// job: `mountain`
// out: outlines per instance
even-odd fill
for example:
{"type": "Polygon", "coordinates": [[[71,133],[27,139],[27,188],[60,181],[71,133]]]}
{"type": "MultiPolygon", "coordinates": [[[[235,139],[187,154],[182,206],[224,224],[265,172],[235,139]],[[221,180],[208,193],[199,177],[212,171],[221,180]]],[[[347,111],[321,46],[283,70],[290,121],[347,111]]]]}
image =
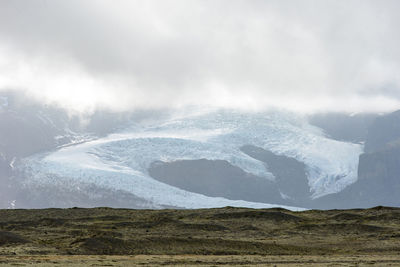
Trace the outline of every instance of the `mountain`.
{"type": "Polygon", "coordinates": [[[219,110],[202,113],[187,114],[151,124],[134,124],[122,131],[85,143],[62,148],[54,152],[34,155],[23,160],[22,168],[29,178],[24,182],[29,185],[52,186],[82,189],[84,185],[95,185],[108,190],[118,190],[130,193],[157,206],[171,206],[185,208],[217,207],[225,205],[255,207],[263,207],[270,205],[294,205],[318,198],[325,195],[338,192],[357,180],[358,157],[362,152],[362,145],[339,141],[328,138],[320,129],[309,124],[306,118],[283,112],[247,113],[228,110],[219,110]],[[301,167],[303,173],[296,185],[301,184],[302,192],[309,190],[305,196],[289,187],[295,178],[279,170],[279,161],[290,161],[295,173],[301,167]],[[247,146],[268,151],[276,155],[275,162],[259,159],[247,146]]]}
{"type": "Polygon", "coordinates": [[[83,119],[56,108],[40,104],[18,94],[3,94],[0,98],[0,180],[3,185],[0,190],[0,205],[5,208],[75,207],[105,206],[135,208],[204,208],[228,206],[265,207],[280,206],[296,210],[303,208],[338,208],[367,207],[379,205],[400,205],[397,196],[399,189],[398,177],[400,162],[399,112],[384,115],[372,114],[318,114],[306,117],[283,111],[247,112],[232,110],[203,110],[189,109],[184,112],[168,111],[154,111],[123,113],[114,113],[100,110],[83,119]]]}
{"type": "Polygon", "coordinates": [[[291,203],[305,207],[309,206],[312,200],[308,183],[307,170],[306,164],[294,158],[283,155],[277,155],[270,151],[258,147],[247,145],[240,148],[243,152],[252,157],[265,163],[268,169],[274,174],[277,187],[279,188],[279,192],[282,198],[291,203]]]}
{"type": "Polygon", "coordinates": [[[324,131],[330,138],[341,141],[345,141],[355,143],[364,143],[366,140],[372,124],[379,115],[374,113],[354,113],[352,114],[340,113],[334,112],[336,113],[319,113],[310,115],[308,119],[311,124],[320,128],[324,130],[324,131]]]}
{"type": "Polygon", "coordinates": [[[66,145],[73,145],[104,136],[114,131],[120,127],[125,127],[124,123],[132,119],[140,120],[147,116],[143,113],[131,114],[120,114],[104,111],[99,111],[92,114],[88,120],[69,114],[65,110],[52,106],[44,105],[22,94],[11,92],[3,92],[0,96],[0,184],[0,208],[11,208],[16,207],[33,208],[54,206],[59,207],[82,206],[105,206],[110,205],[132,207],[142,207],[142,202],[136,197],[122,192],[118,193],[118,199],[114,192],[110,192],[93,185],[87,187],[90,194],[83,193],[75,190],[61,190],[52,184],[44,186],[32,184],[28,187],[23,182],[26,177],[20,167],[22,159],[34,155],[56,150],[66,145]]]}
{"type": "Polygon", "coordinates": [[[34,154],[54,149],[59,145],[72,142],[75,139],[72,131],[68,131],[66,123],[68,116],[64,111],[62,115],[53,108],[49,108],[36,104],[25,97],[14,93],[3,93],[0,98],[0,181],[2,185],[0,188],[0,207],[9,207],[21,193],[21,186],[15,181],[14,177],[19,175],[16,169],[20,159],[34,154]]]}
{"type": "Polygon", "coordinates": [[[351,203],[353,207],[365,208],[378,205],[391,206],[400,206],[400,110],[392,113],[377,117],[369,127],[365,143],[365,153],[361,154],[359,159],[358,180],[338,194],[321,199],[321,203],[323,207],[334,208],[342,208],[346,207],[351,203]]]}
{"type": "Polygon", "coordinates": [[[380,116],[374,120],[372,124],[369,128],[365,144],[365,153],[372,153],[392,148],[398,146],[400,142],[400,110],[395,112],[380,116]]]}

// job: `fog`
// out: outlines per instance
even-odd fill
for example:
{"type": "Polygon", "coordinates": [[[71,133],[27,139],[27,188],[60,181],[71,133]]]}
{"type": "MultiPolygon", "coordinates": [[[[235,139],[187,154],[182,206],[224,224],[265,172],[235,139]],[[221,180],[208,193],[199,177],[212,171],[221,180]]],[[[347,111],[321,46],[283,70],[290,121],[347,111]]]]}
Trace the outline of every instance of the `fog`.
{"type": "Polygon", "coordinates": [[[20,1],[0,1],[0,90],[19,90],[40,101],[60,106],[74,112],[92,112],[99,107],[119,111],[142,109],[179,108],[189,106],[204,106],[258,110],[270,108],[279,108],[306,113],[332,111],[357,112],[383,112],[400,108],[400,68],[399,1],[353,1],[287,1],[193,1],[20,1]]]}

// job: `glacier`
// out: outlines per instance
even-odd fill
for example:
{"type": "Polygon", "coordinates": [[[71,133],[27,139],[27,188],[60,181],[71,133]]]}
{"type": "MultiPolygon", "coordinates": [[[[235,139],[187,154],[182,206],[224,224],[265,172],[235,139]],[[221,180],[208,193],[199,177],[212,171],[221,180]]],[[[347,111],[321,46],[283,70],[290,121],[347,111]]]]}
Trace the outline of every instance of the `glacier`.
{"type": "MultiPolygon", "coordinates": [[[[242,152],[240,148],[245,145],[252,145],[269,150],[276,154],[294,158],[306,164],[308,182],[313,199],[340,191],[357,180],[358,157],[363,151],[363,145],[333,140],[326,136],[321,129],[309,124],[306,118],[291,113],[274,111],[254,113],[229,110],[215,110],[208,112],[189,113],[153,123],[132,123],[130,127],[102,138],[59,148],[57,151],[31,156],[23,161],[23,168],[30,178],[26,183],[54,184],[67,184],[72,187],[79,187],[80,183],[90,184],[114,190],[123,190],[150,201],[156,205],[165,205],[186,208],[205,208],[229,206],[237,206],[257,208],[275,207],[280,205],[233,200],[217,197],[210,197],[186,191],[160,182],[149,176],[148,169],[151,163],[159,161],[193,160],[197,159],[224,160],[248,173],[273,181],[275,178],[264,163],[253,158],[242,152]]],[[[302,208],[282,206],[296,211],[302,208]]]]}

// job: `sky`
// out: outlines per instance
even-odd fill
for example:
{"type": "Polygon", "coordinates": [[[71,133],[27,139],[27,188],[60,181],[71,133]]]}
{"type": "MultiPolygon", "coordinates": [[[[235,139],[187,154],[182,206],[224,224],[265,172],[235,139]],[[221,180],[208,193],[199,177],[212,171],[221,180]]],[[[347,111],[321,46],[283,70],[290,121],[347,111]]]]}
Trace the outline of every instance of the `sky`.
{"type": "Polygon", "coordinates": [[[400,15],[400,0],[301,0],[254,0],[250,1],[232,0],[145,0],[86,1],[76,0],[61,1],[55,0],[0,0],[0,91],[18,90],[47,104],[54,104],[75,112],[90,112],[100,107],[118,111],[141,109],[183,108],[189,106],[198,106],[255,110],[278,108],[305,113],[333,111],[348,112],[382,112],[400,109],[400,15]]]}

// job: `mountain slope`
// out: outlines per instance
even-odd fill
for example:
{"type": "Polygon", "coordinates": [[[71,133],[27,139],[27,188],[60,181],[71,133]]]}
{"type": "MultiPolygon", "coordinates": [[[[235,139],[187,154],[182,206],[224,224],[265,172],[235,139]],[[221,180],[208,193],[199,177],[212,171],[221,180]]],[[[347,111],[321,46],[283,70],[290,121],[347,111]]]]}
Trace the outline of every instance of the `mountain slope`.
{"type": "Polygon", "coordinates": [[[317,128],[309,125],[304,118],[281,112],[257,113],[245,113],[225,110],[219,111],[182,116],[152,124],[135,124],[123,131],[89,142],[62,148],[55,152],[32,156],[25,160],[23,168],[29,178],[24,183],[64,186],[80,188],[82,184],[91,184],[111,190],[122,190],[152,202],[156,205],[166,205],[191,208],[204,207],[216,207],[226,205],[236,206],[241,205],[251,207],[268,207],[267,204],[230,200],[216,196],[210,197],[182,190],[153,179],[149,174],[149,169],[155,161],[170,162],[182,160],[222,160],[250,175],[275,183],[277,179],[265,163],[243,152],[241,148],[246,145],[252,145],[271,151],[275,154],[293,158],[304,164],[312,199],[328,194],[338,192],[355,181],[357,177],[358,158],[363,146],[329,139],[317,128]]]}
{"type": "Polygon", "coordinates": [[[312,207],[323,208],[342,208],[353,207],[364,208],[378,205],[393,206],[400,206],[400,127],[400,111],[398,111],[377,117],[374,122],[370,125],[365,143],[365,148],[366,152],[360,155],[358,173],[358,180],[339,193],[320,198],[318,203],[313,203],[312,207]]]}

